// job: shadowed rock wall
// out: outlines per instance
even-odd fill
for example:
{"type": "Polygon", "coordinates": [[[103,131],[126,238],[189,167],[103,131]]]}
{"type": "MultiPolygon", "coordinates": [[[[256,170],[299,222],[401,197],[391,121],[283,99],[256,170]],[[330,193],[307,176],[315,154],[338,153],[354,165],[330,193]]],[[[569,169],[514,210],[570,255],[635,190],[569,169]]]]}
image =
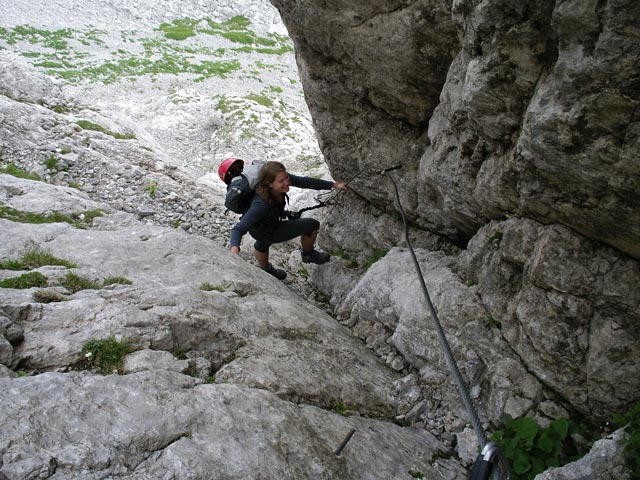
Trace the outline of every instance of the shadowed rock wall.
{"type": "MultiPolygon", "coordinates": [[[[497,421],[504,412],[522,416],[544,402],[540,384],[585,416],[602,419],[637,400],[638,383],[631,369],[637,368],[640,315],[637,272],[640,255],[640,136],[640,29],[640,3],[629,1],[434,1],[302,1],[273,0],[295,42],[299,67],[321,147],[335,178],[348,179],[360,172],[351,185],[360,198],[332,210],[324,244],[357,251],[373,241],[388,248],[402,243],[401,230],[396,227],[379,228],[380,220],[397,208],[391,185],[374,171],[400,163],[403,168],[393,172],[400,187],[400,199],[416,229],[413,233],[427,250],[437,249],[425,230],[447,238],[465,251],[445,262],[475,292],[483,304],[469,317],[450,310],[448,298],[437,307],[455,319],[447,326],[452,337],[466,331],[469,337],[456,346],[471,384],[484,381],[483,399],[491,419],[497,421]],[[484,322],[499,327],[500,345],[482,349],[483,335],[465,326],[484,322]],[[519,374],[505,388],[503,380],[514,367],[492,369],[501,362],[527,369],[539,384],[530,390],[519,374]],[[508,361],[494,358],[503,346],[516,355],[508,361]],[[482,362],[469,361],[468,349],[473,349],[482,362]],[[522,399],[508,400],[519,391],[525,392],[522,399]]],[[[346,323],[391,364],[405,363],[424,370],[425,352],[439,348],[431,335],[425,333],[422,307],[408,329],[405,311],[413,311],[416,299],[403,286],[399,295],[385,295],[386,284],[406,282],[415,275],[406,255],[390,254],[348,294],[349,286],[333,287],[339,268],[316,276],[346,323]],[[412,330],[411,342],[402,336],[412,330]]],[[[441,282],[436,274],[432,287],[437,293],[441,282]]]]}
{"type": "MultiPolygon", "coordinates": [[[[626,0],[612,1],[522,2],[506,0],[476,1],[398,1],[372,2],[335,0],[325,2],[273,0],[295,42],[305,91],[323,151],[335,177],[348,178],[361,169],[402,163],[403,202],[415,223],[464,245],[487,221],[517,214],[544,223],[561,223],[589,237],[604,242],[632,256],[640,258],[639,148],[640,42],[637,20],[640,16],[640,3],[626,0]]],[[[392,201],[391,193],[373,177],[364,175],[353,186],[369,201],[382,206],[392,201]]]]}

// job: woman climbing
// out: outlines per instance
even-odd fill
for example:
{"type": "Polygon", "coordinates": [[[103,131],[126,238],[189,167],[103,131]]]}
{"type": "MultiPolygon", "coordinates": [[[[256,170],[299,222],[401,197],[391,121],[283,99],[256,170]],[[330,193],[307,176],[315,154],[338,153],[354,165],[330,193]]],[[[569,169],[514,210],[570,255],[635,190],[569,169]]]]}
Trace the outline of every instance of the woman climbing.
{"type": "Polygon", "coordinates": [[[303,263],[321,264],[329,261],[330,255],[314,249],[314,245],[320,224],[316,219],[306,218],[286,219],[285,209],[287,196],[290,186],[319,190],[329,190],[333,188],[347,191],[347,184],[289,174],[282,163],[268,160],[260,169],[257,184],[248,209],[231,231],[230,244],[232,253],[239,254],[242,235],[248,232],[256,240],[254,244],[254,255],[261,268],[280,280],[286,278],[286,271],[274,268],[269,261],[269,247],[274,243],[284,242],[299,236],[302,248],[301,255],[303,263]]]}

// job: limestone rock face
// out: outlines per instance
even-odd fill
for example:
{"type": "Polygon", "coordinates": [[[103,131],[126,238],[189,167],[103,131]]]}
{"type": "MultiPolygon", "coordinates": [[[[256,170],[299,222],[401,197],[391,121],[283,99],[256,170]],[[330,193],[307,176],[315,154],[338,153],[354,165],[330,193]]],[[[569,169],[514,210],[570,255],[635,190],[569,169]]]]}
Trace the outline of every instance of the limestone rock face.
{"type": "Polygon", "coordinates": [[[154,370],[126,375],[95,376],[81,373],[48,373],[31,378],[0,379],[1,420],[3,427],[2,448],[3,458],[2,473],[5,478],[18,479],[46,476],[73,479],[96,479],[111,476],[149,480],[166,477],[203,479],[210,478],[242,479],[247,478],[403,478],[411,468],[431,478],[455,480],[464,476],[464,471],[451,460],[437,457],[443,453],[434,437],[423,430],[408,430],[371,419],[350,419],[314,407],[291,404],[266,391],[230,385],[215,385],[170,371],[154,370]],[[333,453],[353,427],[356,433],[339,458],[333,453]],[[402,461],[393,452],[401,452],[402,461]],[[369,451],[379,450],[374,457],[369,451]]]}
{"type": "Polygon", "coordinates": [[[328,2],[273,0],[295,42],[300,73],[321,146],[334,177],[351,181],[353,194],[326,217],[330,228],[319,237],[325,244],[348,249],[343,261],[313,271],[313,278],[338,310],[340,319],[392,368],[414,370],[426,398],[455,402],[440,349],[428,319],[398,221],[393,218],[399,209],[391,183],[379,171],[398,164],[403,167],[390,173],[399,186],[399,200],[406,213],[428,285],[463,372],[487,419],[499,423],[501,415],[528,415],[542,420],[579,413],[597,422],[639,400],[637,383],[640,234],[640,136],[640,38],[637,27],[640,3],[626,0],[612,2],[487,0],[366,2],[337,0],[328,2]],[[372,244],[389,253],[369,267],[361,252],[372,253],[372,244]],[[348,274],[354,262],[369,268],[359,280],[348,274]],[[434,241],[431,232],[447,239],[461,250],[434,241]]]}
{"type": "MultiPolygon", "coordinates": [[[[272,259],[290,271],[284,284],[251,265],[251,239],[245,237],[241,257],[232,256],[225,245],[231,221],[223,215],[221,182],[206,186],[165,160],[200,136],[198,128],[167,149],[126,113],[69,99],[62,86],[4,49],[0,49],[0,168],[16,165],[47,180],[43,183],[0,174],[0,281],[14,280],[25,274],[41,274],[47,285],[0,289],[0,478],[327,478],[380,479],[417,477],[450,480],[466,477],[478,445],[426,309],[408,251],[392,185],[381,169],[400,164],[402,168],[388,173],[396,180],[426,284],[486,433],[498,428],[504,415],[533,417],[541,426],[556,418],[575,418],[596,424],[639,400],[640,249],[638,190],[638,2],[470,0],[298,1],[274,0],[296,44],[298,63],[320,145],[336,180],[354,179],[337,204],[324,210],[318,244],[333,255],[327,265],[302,265],[291,244],[274,246],[272,259]],[[91,340],[110,338],[125,343],[129,353],[112,371],[98,372],[82,349],[91,340]],[[13,269],[6,262],[38,249],[73,263],[13,269]],[[25,223],[10,212],[39,217],[55,213],[80,222],[25,223]],[[311,304],[312,281],[323,292],[336,318],[311,304]],[[340,457],[333,452],[354,428],[355,434],[340,457]],[[66,283],[71,274],[89,283],[79,290],[66,283]],[[103,132],[80,127],[88,121],[105,127],[103,132]],[[118,139],[114,134],[134,131],[138,138],[118,139]],[[103,214],[85,222],[89,211],[103,214]]],[[[592,454],[579,462],[545,473],[545,478],[626,478],[620,450],[611,439],[596,443],[592,454]]],[[[194,150],[217,150],[216,125],[203,123],[209,134],[194,150]]],[[[187,15],[207,7],[187,2],[170,7],[187,15]]],[[[118,12],[133,13],[140,6],[117,0],[118,12]]],[[[211,99],[188,112],[198,117],[211,108],[211,99]]],[[[135,13],[133,23],[168,12],[135,13]]],[[[162,119],[175,121],[176,111],[168,109],[162,119]]]]}
{"type": "MultiPolygon", "coordinates": [[[[28,224],[1,218],[0,259],[18,259],[25,251],[41,250],[74,266],[41,266],[32,271],[46,277],[46,285],[26,289],[0,288],[0,362],[15,371],[0,374],[1,472],[5,478],[20,479],[53,474],[66,478],[102,478],[106,475],[153,479],[168,474],[181,478],[399,478],[414,470],[432,478],[452,480],[465,475],[464,467],[450,457],[450,449],[427,430],[398,426],[389,421],[412,402],[411,390],[403,387],[403,375],[384,364],[346,329],[328,315],[289,291],[285,285],[209,240],[177,229],[148,225],[125,213],[109,213],[109,206],[95,202],[90,205],[106,211],[85,229],[65,223],[28,224]],[[89,364],[83,348],[89,341],[109,338],[124,342],[131,352],[114,372],[79,371],[89,364]],[[89,280],[92,284],[78,291],[64,285],[69,274],[89,280]],[[357,432],[340,459],[333,453],[353,428],[357,432]],[[130,284],[102,285],[104,278],[125,278],[130,284]],[[370,451],[384,449],[373,460],[370,451]],[[346,409],[353,417],[341,416],[346,409]]],[[[39,194],[30,211],[40,212],[55,204],[58,214],[70,214],[88,207],[86,195],[74,189],[0,175],[0,192],[22,192],[25,199],[39,194]]],[[[0,270],[3,280],[28,273],[23,270],[0,270]]]]}
{"type": "Polygon", "coordinates": [[[585,238],[563,226],[544,226],[532,221],[525,222],[514,219],[487,225],[476,235],[460,258],[461,271],[473,284],[492,318],[500,323],[503,337],[537,377],[557,391],[582,413],[605,419],[608,411],[622,409],[637,399],[638,386],[634,372],[640,365],[634,363],[640,352],[640,339],[638,331],[640,297],[637,283],[640,273],[640,264],[615,250],[585,238]]]}
{"type": "Polygon", "coordinates": [[[639,159],[639,38],[636,27],[640,4],[627,0],[606,3],[575,1],[558,3],[544,0],[524,4],[507,0],[438,2],[429,0],[372,2],[333,1],[327,2],[273,0],[296,43],[299,67],[322,149],[334,175],[345,179],[364,169],[354,186],[363,197],[379,205],[392,204],[391,191],[372,174],[375,170],[401,163],[402,200],[415,223],[464,245],[486,222],[509,215],[527,216],[543,223],[560,223],[639,259],[640,253],[639,159]]]}
{"type": "Polygon", "coordinates": [[[577,461],[562,467],[552,468],[543,473],[536,476],[534,480],[577,480],[589,478],[595,478],[603,480],[625,480],[631,478],[623,460],[621,440],[623,435],[623,431],[618,431],[606,438],[598,441],[594,445],[592,451],[583,458],[577,461]]]}

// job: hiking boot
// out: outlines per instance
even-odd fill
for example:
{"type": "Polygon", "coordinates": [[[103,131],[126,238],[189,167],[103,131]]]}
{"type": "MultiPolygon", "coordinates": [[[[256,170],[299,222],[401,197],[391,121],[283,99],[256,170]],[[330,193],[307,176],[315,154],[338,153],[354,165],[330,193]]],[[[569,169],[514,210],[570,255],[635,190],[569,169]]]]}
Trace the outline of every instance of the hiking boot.
{"type": "Polygon", "coordinates": [[[301,253],[302,261],[304,263],[324,264],[330,260],[330,255],[324,252],[318,251],[314,249],[308,252],[303,250],[301,253]]]}
{"type": "Polygon", "coordinates": [[[285,271],[280,269],[274,268],[272,264],[270,262],[266,267],[262,268],[264,271],[270,274],[279,280],[283,280],[285,279],[287,275],[285,271]]]}

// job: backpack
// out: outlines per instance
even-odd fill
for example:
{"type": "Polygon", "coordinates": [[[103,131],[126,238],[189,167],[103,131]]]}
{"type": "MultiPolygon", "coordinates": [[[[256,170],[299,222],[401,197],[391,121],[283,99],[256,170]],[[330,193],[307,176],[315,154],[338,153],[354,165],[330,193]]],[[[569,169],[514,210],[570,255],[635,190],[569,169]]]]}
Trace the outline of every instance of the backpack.
{"type": "Polygon", "coordinates": [[[227,187],[227,191],[225,197],[225,207],[235,213],[244,214],[249,208],[254,191],[257,184],[258,174],[264,163],[263,161],[252,161],[249,165],[246,164],[241,174],[233,178],[227,187]]]}

